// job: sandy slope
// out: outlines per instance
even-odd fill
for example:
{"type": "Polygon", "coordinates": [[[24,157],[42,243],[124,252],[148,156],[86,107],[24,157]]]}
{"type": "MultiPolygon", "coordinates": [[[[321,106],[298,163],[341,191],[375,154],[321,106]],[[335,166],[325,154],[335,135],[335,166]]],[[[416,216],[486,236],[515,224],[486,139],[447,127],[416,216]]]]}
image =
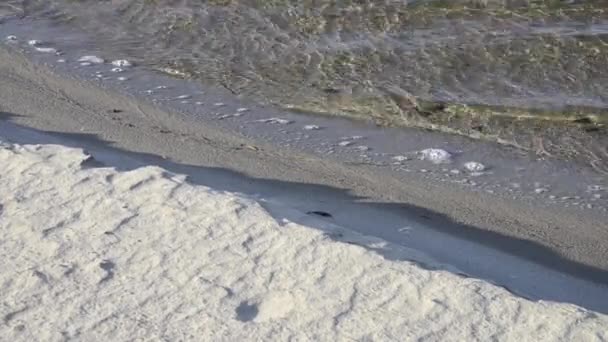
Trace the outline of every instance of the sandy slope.
{"type": "MultiPolygon", "coordinates": [[[[365,248],[332,240],[331,234],[290,222],[276,222],[260,205],[249,199],[184,182],[184,178],[154,166],[121,173],[111,168],[91,168],[94,163],[82,150],[55,145],[16,145],[5,143],[0,148],[0,289],[2,294],[0,336],[10,341],[109,340],[288,340],[418,340],[489,340],[538,341],[542,340],[599,341],[608,339],[608,316],[592,313],[570,305],[524,300],[488,283],[442,271],[428,271],[413,263],[390,261],[365,248]]],[[[275,210],[292,210],[276,206],[275,210]]]]}

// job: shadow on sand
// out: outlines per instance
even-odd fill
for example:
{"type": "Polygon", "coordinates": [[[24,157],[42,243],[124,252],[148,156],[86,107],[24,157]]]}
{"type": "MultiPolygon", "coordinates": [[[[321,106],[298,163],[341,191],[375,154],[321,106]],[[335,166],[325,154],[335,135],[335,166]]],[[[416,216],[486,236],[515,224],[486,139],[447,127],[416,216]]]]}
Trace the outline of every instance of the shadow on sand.
{"type": "MultiPolygon", "coordinates": [[[[366,238],[359,234],[339,233],[333,228],[328,231],[328,227],[345,226],[333,218],[320,215],[308,215],[298,210],[272,210],[272,205],[268,210],[278,222],[287,220],[325,231],[329,237],[338,241],[360,245],[382,255],[387,260],[407,260],[427,269],[439,269],[455,272],[450,266],[434,263],[429,263],[402,252],[398,243],[382,231],[396,231],[406,222],[416,222],[435,234],[478,244],[483,248],[495,250],[508,255],[523,264],[532,264],[536,267],[540,266],[559,275],[554,278],[573,283],[566,286],[527,282],[507,284],[501,279],[496,279],[486,272],[467,269],[460,275],[488,280],[528,299],[571,303],[597,312],[608,313],[608,271],[566,259],[547,247],[534,242],[515,238],[455,222],[443,214],[424,208],[408,204],[371,202],[367,199],[351,195],[348,190],[321,185],[254,178],[229,169],[192,165],[173,162],[157,155],[129,151],[115,147],[111,142],[102,140],[94,134],[59,133],[30,129],[10,121],[19,115],[0,112],[0,136],[8,137],[11,142],[22,144],[57,144],[98,152],[92,154],[99,163],[89,163],[86,167],[113,167],[120,171],[126,171],[150,165],[159,166],[171,172],[187,175],[188,183],[206,186],[216,190],[240,193],[260,198],[260,189],[281,189],[286,194],[309,194],[310,203],[317,203],[318,207],[309,207],[310,210],[326,211],[325,203],[336,201],[341,203],[341,208],[352,208],[352,216],[359,209],[400,218],[401,226],[383,227],[373,217],[367,222],[347,226],[346,232],[355,231],[364,235],[388,240],[392,243],[382,247],[367,243],[366,238]],[[592,291],[581,288],[578,284],[586,284],[592,291]],[[111,158],[117,155],[121,158],[111,158]]],[[[436,258],[422,247],[422,251],[431,257],[436,258]]],[[[518,278],[517,273],[504,276],[518,278]]],[[[405,246],[404,251],[413,247],[405,246]]],[[[337,213],[329,211],[333,217],[337,213]]],[[[463,269],[456,263],[457,269],[463,269]]]]}

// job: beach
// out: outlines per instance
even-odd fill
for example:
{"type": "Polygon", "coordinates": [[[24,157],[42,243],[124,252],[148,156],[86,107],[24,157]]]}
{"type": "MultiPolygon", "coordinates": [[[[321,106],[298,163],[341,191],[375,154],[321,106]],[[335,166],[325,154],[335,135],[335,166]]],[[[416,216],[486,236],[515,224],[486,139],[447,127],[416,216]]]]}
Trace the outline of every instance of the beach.
{"type": "MultiPolygon", "coordinates": [[[[210,121],[99,83],[92,68],[115,68],[110,58],[97,66],[81,66],[83,53],[57,56],[29,47],[20,50],[8,44],[0,47],[0,135],[2,142],[0,227],[8,238],[3,241],[2,287],[7,295],[3,311],[5,335],[17,340],[47,340],[139,337],[143,339],[234,339],[395,340],[426,338],[433,340],[602,340],[608,305],[608,281],[606,213],[595,200],[593,209],[502,196],[486,191],[477,191],[427,177],[435,168],[441,174],[463,169],[460,158],[451,164],[436,164],[424,159],[433,139],[452,139],[423,132],[414,133],[421,142],[402,163],[430,172],[395,172],[372,163],[326,158],[278,140],[256,138],[256,132],[275,137],[292,121],[303,134],[318,134],[303,127],[315,124],[265,107],[248,106],[205,90],[206,106],[215,108],[210,121]],[[247,112],[247,121],[231,123],[216,117],[247,112]],[[62,67],[78,66],[80,74],[64,73],[62,67]],[[231,130],[229,124],[247,126],[242,132],[231,130]]],[[[144,82],[151,88],[171,83],[169,79],[144,78],[145,70],[125,73],[136,86],[144,82]]],[[[170,95],[171,101],[196,106],[196,91],[185,92],[170,95]]],[[[334,142],[336,148],[364,146],[354,132],[334,142]]],[[[468,157],[486,144],[466,141],[468,157]]],[[[496,152],[495,175],[500,173],[500,157],[511,158],[507,152],[496,152]]],[[[589,188],[588,197],[603,193],[603,189],[589,188]]],[[[582,190],[594,184],[583,178],[582,190]]],[[[543,196],[540,185],[529,190],[543,196]]],[[[37,37],[17,37],[23,42],[37,37]]]]}

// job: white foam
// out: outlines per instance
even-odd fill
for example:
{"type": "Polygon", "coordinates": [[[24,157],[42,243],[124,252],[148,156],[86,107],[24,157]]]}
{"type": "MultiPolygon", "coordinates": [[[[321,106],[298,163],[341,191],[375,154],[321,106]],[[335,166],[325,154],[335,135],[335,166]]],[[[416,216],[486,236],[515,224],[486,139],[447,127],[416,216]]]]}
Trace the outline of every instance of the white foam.
{"type": "Polygon", "coordinates": [[[436,164],[445,163],[450,163],[452,155],[448,152],[442,149],[430,148],[429,149],[425,149],[418,152],[420,160],[424,160],[429,161],[436,164]]]}
{"type": "Polygon", "coordinates": [[[111,62],[111,64],[117,67],[122,67],[126,68],[127,67],[131,67],[132,65],[133,64],[129,61],[124,59],[118,59],[120,60],[115,60],[111,62]]]}
{"type": "Polygon", "coordinates": [[[237,113],[241,113],[249,111],[249,109],[244,107],[239,108],[237,109],[237,113]]]}
{"type": "Polygon", "coordinates": [[[218,103],[214,103],[214,106],[219,107],[225,106],[225,104],[221,102],[216,102],[218,103]]]}
{"type": "Polygon", "coordinates": [[[342,141],[337,144],[342,147],[346,147],[352,145],[352,141],[342,141]]]}
{"type": "Polygon", "coordinates": [[[304,125],[304,130],[319,130],[320,128],[319,126],[315,125],[306,125],[305,127],[304,125]]]}
{"type": "MultiPolygon", "coordinates": [[[[54,145],[10,145],[0,149],[0,197],[3,201],[0,229],[0,249],[12,259],[0,264],[4,323],[0,325],[0,335],[7,341],[27,340],[27,335],[50,341],[70,338],[91,342],[111,335],[113,341],[179,339],[187,332],[212,340],[312,340],[330,341],[361,340],[508,341],[569,341],[607,340],[608,316],[558,300],[549,293],[531,301],[480,278],[460,276],[451,265],[437,264],[414,249],[357,233],[349,224],[358,218],[323,224],[292,207],[290,199],[259,202],[238,194],[188,183],[186,176],[175,175],[156,166],[134,168],[127,172],[111,168],[82,168],[83,162],[95,159],[81,150],[54,145]],[[424,263],[404,261],[417,259],[419,254],[424,263]]],[[[500,256],[491,262],[507,275],[515,269],[528,283],[562,281],[563,275],[537,275],[542,268],[514,268],[518,265],[500,256]]],[[[415,246],[417,226],[403,219],[397,224],[380,216],[374,218],[374,230],[410,233],[411,245],[415,246]]],[[[455,250],[473,261],[480,258],[475,247],[455,250]]],[[[438,235],[432,241],[449,251],[454,244],[438,235]]],[[[104,152],[98,156],[129,163],[128,157],[104,152]]],[[[563,290],[576,289],[575,280],[567,279],[570,285],[563,290]]],[[[214,185],[222,181],[201,173],[214,185]]],[[[349,212],[341,212],[338,205],[335,213],[347,217],[349,212]]],[[[588,297],[588,288],[586,284],[580,292],[588,297]]]]}
{"type": "Polygon", "coordinates": [[[54,48],[48,47],[35,47],[36,51],[44,53],[48,53],[57,54],[58,52],[58,50],[54,48]]]}
{"type": "Polygon", "coordinates": [[[361,145],[354,148],[356,149],[363,152],[368,151],[371,149],[367,146],[361,145]]]}
{"type": "Polygon", "coordinates": [[[32,46],[36,46],[42,43],[40,42],[42,41],[36,40],[29,40],[28,43],[28,45],[32,46]]]}
{"type": "Polygon", "coordinates": [[[179,100],[183,99],[187,99],[191,98],[191,95],[181,95],[176,98],[177,99],[181,99],[179,100]]]}
{"type": "Polygon", "coordinates": [[[604,190],[604,187],[600,185],[588,185],[587,187],[587,191],[590,192],[600,191],[604,190]]]}
{"type": "Polygon", "coordinates": [[[257,120],[257,122],[267,123],[274,124],[279,124],[284,125],[292,123],[292,121],[286,119],[276,118],[267,118],[269,119],[265,119],[257,120]]]}
{"type": "Polygon", "coordinates": [[[93,64],[89,62],[81,62],[80,65],[83,66],[90,66],[93,64]]]}
{"type": "Polygon", "coordinates": [[[119,67],[114,67],[116,68],[112,68],[111,71],[112,72],[116,73],[120,73],[124,71],[125,70],[119,67]]]}
{"type": "Polygon", "coordinates": [[[66,60],[64,59],[59,59],[58,58],[57,63],[66,63],[66,60]]]}
{"type": "Polygon", "coordinates": [[[409,160],[409,158],[405,156],[399,155],[397,156],[395,156],[391,158],[393,160],[399,162],[403,162],[409,160]]]}
{"type": "Polygon", "coordinates": [[[481,172],[485,170],[486,170],[486,166],[483,164],[478,162],[472,161],[470,161],[463,164],[463,165],[466,170],[470,172],[481,172]]]}
{"type": "Polygon", "coordinates": [[[104,59],[101,58],[93,55],[86,55],[88,56],[83,56],[78,59],[78,62],[81,62],[95,64],[102,64],[105,62],[104,59]]]}
{"type": "Polygon", "coordinates": [[[126,77],[118,77],[117,79],[120,81],[126,81],[129,79],[126,77]]]}

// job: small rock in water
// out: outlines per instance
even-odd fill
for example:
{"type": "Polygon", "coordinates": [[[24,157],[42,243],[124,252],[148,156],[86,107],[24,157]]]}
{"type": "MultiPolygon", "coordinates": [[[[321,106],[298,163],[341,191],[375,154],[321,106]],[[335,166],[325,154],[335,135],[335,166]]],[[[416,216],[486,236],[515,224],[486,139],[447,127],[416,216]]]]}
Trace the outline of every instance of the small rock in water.
{"type": "Polygon", "coordinates": [[[369,147],[364,145],[359,145],[361,146],[357,146],[356,149],[363,152],[371,150],[370,149],[369,147]]]}
{"type": "Polygon", "coordinates": [[[339,142],[338,145],[342,147],[345,147],[350,145],[353,143],[350,141],[341,141],[343,142],[339,142]]]}
{"type": "Polygon", "coordinates": [[[315,125],[306,125],[305,127],[304,125],[304,130],[319,130],[320,128],[319,126],[315,125]]]}
{"type": "Polygon", "coordinates": [[[41,42],[38,40],[29,40],[28,43],[28,45],[33,46],[39,45],[41,42]]]}
{"type": "Polygon", "coordinates": [[[169,87],[162,85],[155,87],[155,89],[166,89],[169,87]]]}
{"type": "Polygon", "coordinates": [[[544,188],[537,188],[533,191],[537,194],[541,194],[544,193],[548,191],[548,189],[544,188]]]}
{"type": "Polygon", "coordinates": [[[289,120],[278,118],[267,118],[269,119],[265,119],[257,120],[257,122],[268,123],[275,124],[279,124],[284,125],[289,124],[292,122],[289,120]]]}
{"type": "Polygon", "coordinates": [[[306,213],[309,215],[316,215],[318,216],[330,218],[333,217],[331,214],[323,211],[310,211],[306,213]]]}
{"type": "Polygon", "coordinates": [[[5,40],[11,42],[15,42],[19,39],[17,37],[13,35],[10,35],[6,37],[5,40]]]}
{"type": "Polygon", "coordinates": [[[557,198],[556,197],[555,195],[551,195],[550,194],[549,199],[553,200],[557,198]]]}
{"type": "Polygon", "coordinates": [[[83,56],[77,60],[79,61],[77,62],[82,62],[94,64],[102,64],[105,62],[104,59],[101,58],[93,55],[86,55],[88,56],[83,56]]]}
{"type": "Polygon", "coordinates": [[[470,161],[471,162],[467,162],[463,165],[466,170],[470,172],[481,172],[485,170],[487,168],[483,164],[478,162],[470,161]]]}
{"type": "Polygon", "coordinates": [[[449,163],[451,159],[451,154],[448,152],[442,149],[428,148],[430,149],[425,149],[418,152],[419,156],[421,160],[426,160],[436,164],[445,163],[449,163]]]}
{"type": "Polygon", "coordinates": [[[601,199],[601,195],[599,194],[594,194],[592,197],[595,199],[601,199]]]}
{"type": "Polygon", "coordinates": [[[131,67],[132,65],[133,64],[129,61],[124,59],[120,59],[118,60],[113,60],[111,64],[117,67],[131,67]]]}
{"type": "Polygon", "coordinates": [[[457,175],[461,173],[460,170],[457,169],[453,169],[449,171],[452,175],[453,174],[457,175]]]}
{"type": "Polygon", "coordinates": [[[111,72],[117,73],[120,73],[124,71],[122,68],[116,67],[114,68],[113,69],[112,67],[111,72]]]}

